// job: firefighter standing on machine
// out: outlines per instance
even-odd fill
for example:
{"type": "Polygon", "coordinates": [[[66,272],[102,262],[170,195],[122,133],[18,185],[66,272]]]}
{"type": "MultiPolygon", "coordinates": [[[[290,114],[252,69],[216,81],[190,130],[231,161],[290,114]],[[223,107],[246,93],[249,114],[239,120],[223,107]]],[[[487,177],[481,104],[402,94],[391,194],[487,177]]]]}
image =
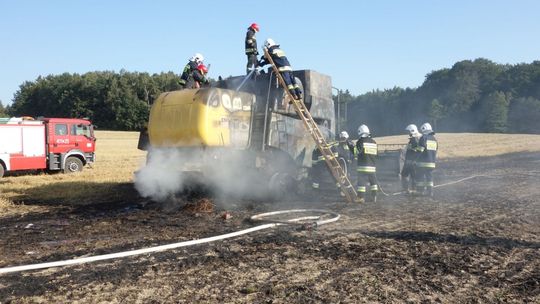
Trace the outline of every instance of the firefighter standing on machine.
{"type": "Polygon", "coordinates": [[[376,202],[378,189],[376,174],[376,168],[377,146],[376,142],[371,137],[369,129],[366,125],[362,124],[358,129],[359,138],[356,144],[357,168],[357,192],[361,202],[362,201],[366,200],[367,184],[369,184],[369,188],[371,195],[371,201],[376,202]]]}
{"type": "Polygon", "coordinates": [[[419,141],[419,149],[421,152],[416,163],[415,169],[416,167],[417,191],[424,195],[433,196],[433,189],[434,185],[432,173],[436,166],[436,155],[438,148],[438,143],[434,135],[435,133],[429,123],[424,123],[420,129],[422,135],[419,141]]]}
{"type": "Polygon", "coordinates": [[[199,65],[203,64],[204,58],[203,54],[197,53],[195,55],[191,57],[186,65],[183,70],[179,83],[182,89],[183,89],[187,88],[190,81],[194,78],[194,74],[198,69],[199,65]]]}
{"type": "Polygon", "coordinates": [[[257,60],[258,51],[256,37],[256,33],[259,32],[259,25],[253,22],[247,30],[245,41],[245,53],[247,56],[247,61],[246,74],[249,74],[251,70],[256,68],[258,64],[258,58],[257,60]]]}
{"type": "MultiPolygon", "coordinates": [[[[265,42],[264,46],[268,51],[278,70],[281,74],[286,85],[293,98],[298,100],[302,99],[302,92],[297,83],[292,72],[292,69],[288,60],[284,53],[275,42],[273,39],[269,38],[265,42]]],[[[261,67],[270,64],[263,55],[258,64],[261,67]]]]}
{"type": "Polygon", "coordinates": [[[192,74],[194,82],[193,87],[194,88],[200,88],[202,85],[209,84],[209,81],[206,75],[208,72],[208,68],[203,64],[199,64],[196,70],[192,74]]]}
{"type": "Polygon", "coordinates": [[[405,129],[409,134],[409,141],[406,147],[405,158],[403,167],[400,174],[402,186],[402,190],[407,193],[411,193],[415,188],[416,184],[416,169],[415,171],[416,162],[421,152],[421,148],[419,146],[419,140],[421,136],[415,124],[409,124],[405,129]]]}

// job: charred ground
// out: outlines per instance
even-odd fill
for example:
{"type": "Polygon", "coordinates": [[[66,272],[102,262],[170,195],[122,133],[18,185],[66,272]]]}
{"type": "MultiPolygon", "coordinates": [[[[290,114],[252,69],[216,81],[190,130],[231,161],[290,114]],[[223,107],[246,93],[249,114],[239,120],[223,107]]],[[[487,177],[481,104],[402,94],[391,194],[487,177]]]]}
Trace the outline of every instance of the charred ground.
{"type": "MultiPolygon", "coordinates": [[[[84,255],[94,255],[163,244],[226,233],[253,226],[246,218],[255,213],[301,206],[332,209],[342,214],[340,221],[312,230],[299,230],[294,227],[282,227],[220,242],[136,257],[67,267],[0,275],[0,302],[100,302],[271,302],[275,303],[346,302],[533,302],[540,300],[540,153],[522,153],[485,158],[472,158],[441,162],[436,172],[436,183],[441,184],[479,175],[463,182],[437,188],[435,199],[411,198],[400,195],[385,197],[378,203],[351,205],[339,202],[338,198],[316,199],[300,202],[259,203],[230,200],[217,200],[213,211],[182,210],[165,213],[133,195],[132,189],[124,185],[116,190],[130,196],[130,201],[114,201],[74,208],[69,206],[45,206],[46,212],[0,217],[0,267],[67,259],[84,255]],[[226,221],[221,216],[226,209],[234,216],[226,221]]],[[[384,182],[383,187],[387,193],[396,192],[396,183],[384,182]]]]}

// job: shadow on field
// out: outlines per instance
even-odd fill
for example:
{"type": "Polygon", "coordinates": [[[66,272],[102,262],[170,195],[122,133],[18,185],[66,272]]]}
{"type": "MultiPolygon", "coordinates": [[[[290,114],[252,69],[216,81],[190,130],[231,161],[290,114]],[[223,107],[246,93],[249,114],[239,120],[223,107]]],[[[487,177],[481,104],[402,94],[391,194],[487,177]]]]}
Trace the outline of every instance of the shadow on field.
{"type": "Polygon", "coordinates": [[[409,231],[383,231],[379,232],[373,231],[363,231],[362,233],[371,237],[383,239],[390,239],[400,241],[430,242],[447,243],[452,243],[461,245],[472,246],[502,247],[507,249],[518,248],[540,249],[540,243],[512,239],[500,237],[482,237],[474,235],[458,236],[450,234],[440,234],[431,232],[409,231]]]}
{"type": "Polygon", "coordinates": [[[132,183],[104,182],[100,183],[92,182],[70,182],[62,181],[22,190],[18,189],[10,189],[7,186],[5,190],[17,193],[19,193],[11,198],[16,203],[23,203],[27,205],[54,206],[69,206],[74,207],[100,204],[129,203],[138,202],[142,200],[132,183]]]}

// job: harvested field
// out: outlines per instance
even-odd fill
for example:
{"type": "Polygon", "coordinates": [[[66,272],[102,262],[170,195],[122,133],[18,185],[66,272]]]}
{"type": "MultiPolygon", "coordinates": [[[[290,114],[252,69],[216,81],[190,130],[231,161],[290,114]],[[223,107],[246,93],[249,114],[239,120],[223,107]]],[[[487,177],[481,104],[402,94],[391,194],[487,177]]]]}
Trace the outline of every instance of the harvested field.
{"type": "Polygon", "coordinates": [[[61,260],[159,245],[227,233],[254,226],[247,219],[255,213],[300,207],[329,209],[343,215],[338,222],[318,227],[283,226],[213,243],[108,261],[0,275],[0,303],[68,302],[145,303],[177,302],[232,303],[304,303],[427,302],[534,303],[540,300],[540,136],[524,136],[523,146],[499,147],[500,138],[484,143],[480,149],[472,150],[475,135],[441,134],[440,138],[443,157],[435,173],[437,187],[434,199],[396,195],[398,182],[394,180],[383,181],[382,186],[389,195],[378,202],[355,205],[343,203],[337,195],[315,195],[310,199],[269,203],[221,199],[192,201],[179,211],[163,212],[153,204],[137,196],[130,184],[131,174],[145,156],[134,151],[118,169],[119,177],[108,167],[121,161],[103,150],[94,169],[75,175],[47,175],[13,176],[0,180],[0,267],[61,260]],[[86,173],[90,179],[88,189],[66,199],[58,191],[65,184],[77,185],[84,182],[86,173]],[[83,195],[87,198],[79,201],[76,195],[83,195]],[[225,210],[233,217],[224,217],[225,210]]]}

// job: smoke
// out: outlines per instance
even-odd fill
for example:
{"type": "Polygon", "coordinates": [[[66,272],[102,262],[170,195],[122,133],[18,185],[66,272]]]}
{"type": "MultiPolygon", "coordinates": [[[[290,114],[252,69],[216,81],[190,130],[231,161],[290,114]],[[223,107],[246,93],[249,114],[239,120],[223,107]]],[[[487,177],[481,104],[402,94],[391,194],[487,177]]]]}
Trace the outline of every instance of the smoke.
{"type": "Polygon", "coordinates": [[[253,198],[261,198],[269,196],[268,187],[269,175],[256,169],[256,157],[254,153],[248,150],[241,150],[214,148],[154,149],[148,150],[147,164],[135,173],[135,187],[141,196],[160,202],[165,201],[176,195],[185,191],[202,192],[218,197],[253,198]]]}

